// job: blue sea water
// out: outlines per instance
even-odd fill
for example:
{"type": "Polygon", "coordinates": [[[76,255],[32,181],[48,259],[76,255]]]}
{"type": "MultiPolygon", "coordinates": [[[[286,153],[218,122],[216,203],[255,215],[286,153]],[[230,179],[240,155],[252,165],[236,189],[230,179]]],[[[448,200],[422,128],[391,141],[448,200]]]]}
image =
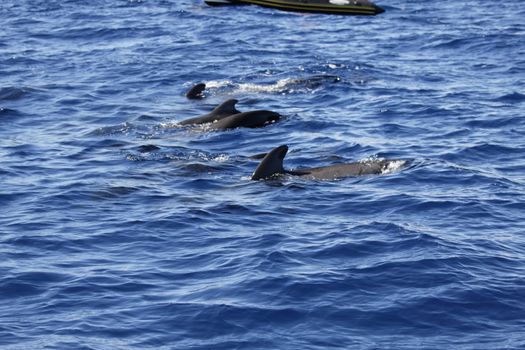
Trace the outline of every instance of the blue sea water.
{"type": "Polygon", "coordinates": [[[454,1],[376,0],[387,12],[371,18],[289,13],[254,6],[208,7],[202,1],[134,0],[2,0],[0,7],[0,349],[521,349],[525,349],[525,11],[521,0],[495,2],[478,0],[454,1]],[[290,176],[272,181],[249,181],[259,161],[250,157],[283,144],[291,147],[284,166],[291,169],[376,158],[407,159],[409,165],[384,175],[317,181],[290,176]],[[204,114],[228,98],[237,98],[239,110],[270,109],[284,114],[284,121],[259,129],[238,129],[220,132],[178,126],[178,121],[204,114]],[[205,100],[186,100],[184,92],[196,82],[208,83],[205,100]]]}

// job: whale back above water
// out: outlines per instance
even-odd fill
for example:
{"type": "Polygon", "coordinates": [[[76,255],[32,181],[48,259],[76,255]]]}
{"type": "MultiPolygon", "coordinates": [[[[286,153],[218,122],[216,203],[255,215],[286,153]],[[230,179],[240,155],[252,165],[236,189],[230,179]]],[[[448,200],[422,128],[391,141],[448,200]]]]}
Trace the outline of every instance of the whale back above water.
{"type": "Polygon", "coordinates": [[[405,161],[399,160],[387,160],[383,159],[377,160],[369,160],[360,162],[337,164],[322,167],[298,169],[290,171],[284,169],[283,164],[284,159],[288,150],[288,146],[284,145],[272,149],[263,159],[252,175],[252,180],[258,180],[271,178],[279,175],[288,174],[302,177],[303,178],[319,180],[332,180],[345,177],[365,175],[382,174],[388,169],[390,165],[397,162],[401,165],[405,164],[405,161]]]}
{"type": "Polygon", "coordinates": [[[324,167],[305,169],[294,171],[304,178],[317,179],[335,179],[350,176],[370,175],[383,173],[388,163],[388,160],[372,160],[368,161],[358,162],[343,164],[336,164],[324,167]]]}
{"type": "Polygon", "coordinates": [[[275,112],[270,111],[266,110],[257,110],[253,111],[245,112],[228,116],[220,120],[213,122],[210,126],[211,129],[220,130],[231,129],[240,127],[253,128],[262,127],[277,121],[281,118],[281,115],[275,112]]]}
{"type": "Polygon", "coordinates": [[[201,116],[193,118],[188,119],[180,122],[180,125],[203,124],[206,123],[211,123],[222,119],[232,115],[242,113],[236,109],[235,106],[239,101],[236,99],[230,99],[225,101],[218,106],[211,112],[201,116]]]}

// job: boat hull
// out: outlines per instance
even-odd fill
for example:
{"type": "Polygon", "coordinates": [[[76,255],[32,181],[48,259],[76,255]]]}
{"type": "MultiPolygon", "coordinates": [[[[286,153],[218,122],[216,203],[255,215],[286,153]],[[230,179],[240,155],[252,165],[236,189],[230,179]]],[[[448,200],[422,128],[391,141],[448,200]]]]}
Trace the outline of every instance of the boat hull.
{"type": "Polygon", "coordinates": [[[279,0],[240,0],[239,2],[246,4],[253,4],[271,8],[275,8],[280,10],[300,12],[335,14],[346,15],[375,15],[384,12],[384,9],[366,0],[357,0],[341,1],[341,3],[348,3],[343,5],[335,4],[328,1],[316,0],[291,0],[287,1],[279,0]]]}

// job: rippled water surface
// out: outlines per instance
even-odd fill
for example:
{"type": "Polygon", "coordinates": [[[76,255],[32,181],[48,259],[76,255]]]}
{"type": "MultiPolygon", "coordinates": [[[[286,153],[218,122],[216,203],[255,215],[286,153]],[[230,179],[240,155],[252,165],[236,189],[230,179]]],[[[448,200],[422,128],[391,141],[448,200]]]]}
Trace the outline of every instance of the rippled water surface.
{"type": "Polygon", "coordinates": [[[134,0],[53,1],[3,0],[0,5],[0,332],[1,349],[521,349],[525,346],[525,12],[522,2],[377,0],[387,11],[373,18],[288,13],[254,6],[207,7],[202,1],[134,0]],[[288,176],[269,181],[249,180],[260,160],[251,157],[283,144],[290,146],[284,167],[293,169],[380,158],[407,159],[408,165],[387,174],[320,181],[288,176]],[[237,98],[239,110],[269,109],[284,114],[284,120],[264,128],[212,131],[205,127],[181,127],[177,122],[206,113],[225,100],[237,98]],[[207,83],[206,99],[187,100],[184,92],[198,81],[207,83]]]}

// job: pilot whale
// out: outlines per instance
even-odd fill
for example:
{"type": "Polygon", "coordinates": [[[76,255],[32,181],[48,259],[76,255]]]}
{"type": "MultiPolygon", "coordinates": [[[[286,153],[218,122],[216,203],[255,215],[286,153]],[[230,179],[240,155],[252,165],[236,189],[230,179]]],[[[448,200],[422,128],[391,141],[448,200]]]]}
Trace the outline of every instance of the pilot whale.
{"type": "Polygon", "coordinates": [[[223,130],[236,128],[240,127],[253,128],[262,127],[280,120],[281,116],[280,114],[267,110],[255,110],[231,115],[222,119],[217,121],[210,124],[210,128],[216,130],[223,130]]]}
{"type": "Polygon", "coordinates": [[[197,117],[185,120],[180,122],[181,125],[200,124],[209,123],[217,121],[232,115],[242,113],[236,109],[235,106],[239,101],[235,99],[229,99],[222,103],[218,106],[211,112],[207,114],[197,117]]]}
{"type": "Polygon", "coordinates": [[[223,130],[241,127],[254,128],[264,126],[280,120],[281,116],[279,113],[267,110],[257,110],[245,112],[240,112],[234,107],[239,100],[231,99],[224,102],[218,106],[211,112],[202,116],[185,120],[178,123],[181,125],[192,125],[209,123],[209,128],[215,130],[223,130]]]}
{"type": "Polygon", "coordinates": [[[407,161],[399,160],[374,160],[359,162],[341,164],[337,164],[321,167],[300,169],[296,170],[285,170],[283,166],[283,162],[288,150],[288,145],[281,145],[268,152],[254,172],[251,179],[256,180],[266,179],[280,175],[285,174],[295,175],[304,178],[320,180],[330,180],[352,176],[379,174],[383,173],[392,164],[397,161],[399,165],[403,165],[407,161]]]}

